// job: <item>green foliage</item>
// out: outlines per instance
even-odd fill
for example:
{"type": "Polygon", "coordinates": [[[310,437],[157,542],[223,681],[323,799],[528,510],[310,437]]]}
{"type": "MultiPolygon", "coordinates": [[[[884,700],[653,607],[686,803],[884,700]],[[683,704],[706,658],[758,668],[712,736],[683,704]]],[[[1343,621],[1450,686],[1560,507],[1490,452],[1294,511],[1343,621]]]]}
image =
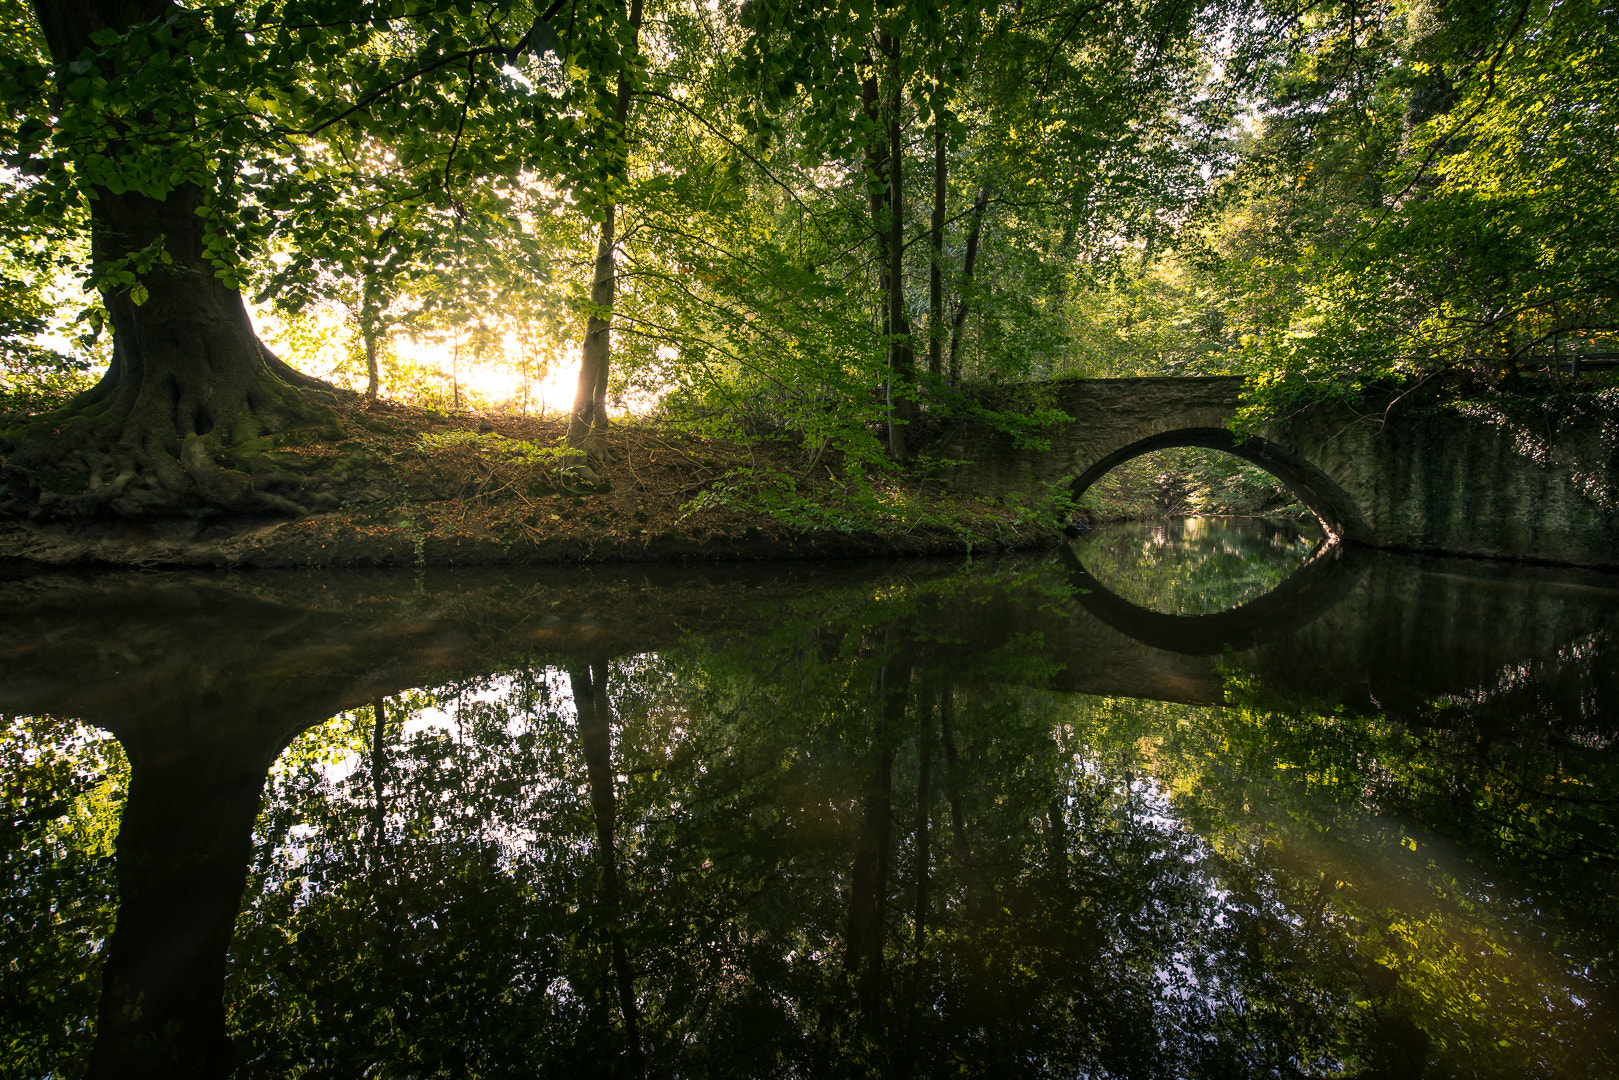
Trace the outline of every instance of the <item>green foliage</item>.
{"type": "Polygon", "coordinates": [[[829,498],[823,493],[810,494],[801,490],[803,478],[778,471],[762,471],[756,468],[738,469],[706,487],[682,508],[687,515],[695,514],[708,507],[717,506],[739,511],[762,513],[785,524],[804,530],[849,533],[898,525],[913,526],[936,524],[926,509],[902,498],[884,494],[873,482],[866,465],[881,469],[886,458],[874,442],[866,446],[866,461],[847,469],[841,492],[829,498]]]}
{"type": "Polygon", "coordinates": [[[130,772],[121,747],[111,737],[72,720],[6,715],[0,725],[0,775],[4,784],[4,815],[0,819],[0,935],[7,961],[0,969],[0,1058],[0,1075],[59,1078],[81,1075],[88,1062],[95,1013],[101,992],[98,955],[112,929],[117,902],[112,850],[130,772]]]}
{"type": "Polygon", "coordinates": [[[1225,63],[1228,94],[1248,98],[1227,129],[1226,153],[1207,158],[1213,169],[1195,214],[1183,219],[1167,247],[1136,243],[1105,273],[1077,282],[1065,301],[1076,339],[1071,370],[1091,376],[1248,373],[1248,421],[1262,420],[1309,401],[1359,399],[1369,388],[1412,386],[1440,372],[1459,369],[1487,382],[1571,354],[1614,350],[1612,130],[1616,72],[1612,15],[1595,5],[1538,3],[1461,7],[1386,3],[1279,9],[1252,33],[1233,36],[1225,63]]]}
{"type": "Polygon", "coordinates": [[[1544,354],[1608,350],[1614,340],[1612,133],[1619,88],[1612,13],[1588,3],[1246,5],[1145,0],[934,5],[648,4],[632,51],[629,5],[416,2],[343,8],[300,1],[256,8],[174,8],[153,22],[97,32],[81,55],[57,64],[26,6],[11,2],[0,35],[0,144],[8,164],[0,210],[0,323],[13,405],[59,399],[102,323],[94,304],[81,318],[59,289],[70,277],[137,302],[177,256],[162,238],[130,251],[109,241],[88,266],[88,213],[101,197],[196,198],[208,271],[251,292],[289,327],[281,339],[300,348],[326,340],[333,374],[355,386],[368,359],[389,391],[437,401],[439,377],[398,357],[401,335],[463,345],[475,364],[519,368],[524,384],[561,363],[590,315],[613,317],[612,398],[727,438],[789,437],[815,469],[829,456],[864,465],[914,411],[913,445],[934,425],[969,419],[1033,440],[1051,417],[1027,400],[989,409],[978,389],[1064,376],[1249,374],[1250,420],[1464,368],[1490,381],[1544,354]],[[616,297],[611,313],[592,308],[594,232],[609,205],[616,212],[616,297]],[[912,377],[933,344],[955,357],[954,369],[912,377]],[[898,206],[902,252],[888,262],[882,216],[898,206]],[[613,117],[621,75],[633,103],[622,131],[613,117]],[[79,354],[45,342],[74,326],[79,354]]]}
{"type": "Polygon", "coordinates": [[[1096,378],[1234,374],[1234,363],[1227,351],[1234,342],[1227,330],[1228,295],[1179,252],[1172,251],[1153,257],[1145,257],[1140,265],[1122,265],[1069,294],[1064,310],[1070,329],[1071,349],[1057,367],[1063,375],[1096,378]]]}
{"type": "Polygon", "coordinates": [[[1365,31],[1351,31],[1356,9],[1324,10],[1300,23],[1298,47],[1281,63],[1244,182],[1229,187],[1232,217],[1210,225],[1204,262],[1249,311],[1236,357],[1251,372],[1255,408],[1272,413],[1292,402],[1357,396],[1371,383],[1398,384],[1458,366],[1494,380],[1534,356],[1604,349],[1618,326],[1611,275],[1616,224],[1610,139],[1619,68],[1612,14],[1593,5],[1536,3],[1463,10],[1374,6],[1365,31]]]}
{"type": "MultiPolygon", "coordinates": [[[[1251,683],[1235,678],[1233,707],[1205,712],[1175,705],[1119,700],[1081,706],[1089,746],[1104,747],[1151,770],[1177,809],[1236,875],[1233,885],[1277,898],[1294,914],[1281,920],[1261,908],[1248,940],[1260,956],[1310,978],[1316,1004],[1340,994],[1365,1020],[1327,1031],[1326,1056],[1402,1071],[1425,1059],[1433,1070],[1467,1069],[1492,1076],[1599,1075],[1605,1066],[1584,1036],[1581,1002],[1589,991],[1579,960],[1534,995],[1518,995],[1519,970],[1538,965],[1542,933],[1515,916],[1480,919],[1482,895],[1521,911],[1528,903],[1559,904],[1576,893],[1548,880],[1526,893],[1524,871],[1585,876],[1584,864],[1570,865],[1513,838],[1553,820],[1543,807],[1514,799],[1512,786],[1495,793],[1501,759],[1462,748],[1464,741],[1439,728],[1424,733],[1384,719],[1253,704],[1251,683]],[[1319,949],[1326,940],[1340,940],[1356,959],[1336,972],[1319,949]]],[[[1604,820],[1593,833],[1579,811],[1555,820],[1593,842],[1606,844],[1611,823],[1604,820]]],[[[1582,790],[1592,778],[1567,771],[1574,762],[1565,749],[1556,768],[1582,790]]],[[[1548,763],[1536,762],[1520,769],[1526,779],[1548,763]]],[[[1582,912],[1566,926],[1592,925],[1582,912]]]]}
{"type": "MultiPolygon", "coordinates": [[[[821,483],[811,489],[803,475],[755,467],[733,470],[723,479],[713,482],[682,508],[688,516],[711,506],[763,514],[800,530],[848,533],[874,531],[949,530],[962,539],[970,551],[974,542],[984,539],[957,506],[941,505],[925,493],[907,492],[892,484],[894,465],[874,439],[865,444],[866,458],[863,462],[845,455],[840,458],[841,474],[827,465],[829,478],[840,486],[834,492],[821,483]]],[[[1048,525],[1065,518],[1070,505],[1064,485],[1054,484],[1035,498],[1025,498],[1015,493],[1006,496],[1003,511],[995,515],[996,540],[1004,525],[1048,525]]],[[[927,470],[935,463],[923,457],[915,465],[927,470]]]]}
{"type": "Polygon", "coordinates": [[[641,365],[647,386],[671,387],[670,415],[701,419],[725,435],[789,433],[813,464],[830,451],[866,460],[865,440],[887,441],[889,422],[919,403],[928,423],[975,418],[1032,441],[1055,416],[1026,401],[986,412],[981,393],[957,394],[945,372],[919,378],[889,370],[894,348],[910,348],[920,362],[930,338],[959,352],[959,365],[979,382],[1013,383],[1066,370],[1075,343],[1064,318],[1063,298],[1080,252],[1105,260],[1116,239],[1153,233],[1156,219],[1142,208],[1187,195],[1192,167],[1173,108],[1192,99],[1190,9],[1180,5],[1135,4],[870,8],[858,4],[806,11],[767,2],[742,8],[739,47],[693,64],[686,105],[670,111],[655,94],[648,108],[671,118],[662,149],[675,221],[657,203],[643,203],[634,226],[657,240],[645,258],[632,254],[632,289],[615,316],[631,343],[644,332],[657,351],[641,365]],[[934,195],[928,158],[908,148],[901,170],[883,164],[891,124],[911,147],[924,130],[944,140],[942,320],[927,313],[927,282],[934,257],[927,244],[906,240],[898,284],[880,261],[883,205],[903,204],[901,232],[924,237],[934,195]],[[881,314],[897,289],[910,326],[889,328],[881,314]],[[970,278],[963,263],[969,235],[981,254],[970,278]],[[741,95],[745,108],[733,121],[726,100],[741,95]]]}
{"type": "Polygon", "coordinates": [[[51,350],[0,340],[0,411],[27,413],[43,412],[61,405],[75,394],[88,388],[94,382],[89,375],[90,362],[51,350]]]}
{"type": "MultiPolygon", "coordinates": [[[[106,362],[106,341],[97,346],[103,313],[98,304],[74,303],[63,284],[88,263],[88,223],[82,211],[62,211],[51,206],[46,185],[14,158],[8,158],[0,187],[0,411],[35,412],[54,407],[90,384],[89,370],[95,361],[106,362]],[[63,347],[70,336],[77,351],[70,353],[63,347]]],[[[39,58],[41,46],[25,4],[0,4],[0,53],[16,58],[39,58]]],[[[13,121],[0,121],[0,150],[10,145],[7,139],[13,121]]]]}
{"type": "Polygon", "coordinates": [[[1119,465],[1095,483],[1082,495],[1082,504],[1103,520],[1161,518],[1177,515],[1259,515],[1296,518],[1306,514],[1296,497],[1267,472],[1228,453],[1196,447],[1181,447],[1146,454],[1119,465]]]}
{"type": "Polygon", "coordinates": [[[493,432],[481,433],[464,430],[454,430],[446,432],[422,434],[420,441],[422,448],[428,451],[450,448],[468,447],[484,455],[508,462],[545,468],[561,474],[570,466],[582,463],[586,454],[580,449],[567,446],[560,441],[552,445],[541,445],[533,441],[512,439],[493,432]]]}

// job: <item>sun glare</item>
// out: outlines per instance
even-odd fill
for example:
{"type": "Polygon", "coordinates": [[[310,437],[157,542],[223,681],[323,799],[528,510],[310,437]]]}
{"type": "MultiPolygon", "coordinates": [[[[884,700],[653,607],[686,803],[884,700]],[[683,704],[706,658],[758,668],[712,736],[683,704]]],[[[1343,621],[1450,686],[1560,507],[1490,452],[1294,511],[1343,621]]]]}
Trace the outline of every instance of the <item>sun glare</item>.
{"type": "MultiPolygon", "coordinates": [[[[497,346],[475,354],[464,337],[415,337],[396,333],[389,340],[390,355],[383,361],[381,395],[422,404],[479,411],[515,412],[537,416],[554,416],[571,408],[577,379],[579,352],[578,343],[525,343],[513,332],[502,333],[497,346]]],[[[284,359],[306,373],[357,390],[365,388],[364,360],[355,344],[353,330],[339,310],[322,310],[298,320],[283,320],[270,312],[251,311],[256,332],[284,359]]],[[[651,402],[625,402],[631,412],[644,412],[651,402]]]]}
{"type": "Polygon", "coordinates": [[[401,336],[395,340],[395,348],[401,358],[443,373],[450,379],[452,392],[456,386],[469,401],[488,407],[507,407],[538,415],[552,414],[570,409],[578,374],[578,346],[570,346],[545,356],[529,356],[526,373],[521,363],[522,347],[513,334],[503,335],[504,356],[511,359],[501,363],[474,363],[451,342],[422,340],[401,336]],[[535,377],[535,373],[543,369],[545,374],[535,377]],[[528,391],[524,395],[525,373],[528,391]]]}

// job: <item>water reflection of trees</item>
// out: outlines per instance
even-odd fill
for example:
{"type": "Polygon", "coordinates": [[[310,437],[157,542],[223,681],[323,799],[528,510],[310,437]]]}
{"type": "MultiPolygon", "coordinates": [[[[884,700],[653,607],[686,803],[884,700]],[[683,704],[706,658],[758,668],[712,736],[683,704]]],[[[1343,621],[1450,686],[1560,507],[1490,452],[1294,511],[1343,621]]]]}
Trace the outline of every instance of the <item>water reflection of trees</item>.
{"type": "Polygon", "coordinates": [[[116,907],[113,848],[127,787],[128,763],[116,740],[83,724],[61,718],[0,716],[0,766],[4,803],[0,821],[0,935],[5,963],[0,964],[0,1045],[6,1056],[5,1076],[79,1075],[85,1070],[100,987],[99,970],[85,960],[99,950],[112,926],[116,907]]]}
{"type": "Polygon", "coordinates": [[[1088,533],[1073,545],[1080,561],[1104,586],[1125,599],[1155,611],[1181,615],[1200,615],[1228,609],[1261,596],[1275,588],[1308,557],[1321,538],[1317,527],[1259,518],[1237,519],[1172,518],[1158,521],[1111,526],[1088,533]]]}
{"type": "MultiPolygon", "coordinates": [[[[796,1074],[1415,1075],[1420,1067],[1501,1076],[1601,1076],[1611,1071],[1615,773],[1601,743],[1611,645],[1598,627],[1566,659],[1593,705],[1560,730],[1541,722],[1563,697],[1535,689],[1554,674],[1524,665],[1524,685],[1494,678],[1394,714],[1309,706],[1229,666],[1226,709],[1053,694],[1059,665],[1081,662],[1061,635],[1074,613],[1060,572],[1018,567],[770,601],[767,619],[713,619],[679,645],[665,632],[652,651],[624,649],[625,635],[546,633],[553,654],[359,704],[302,734],[276,763],[258,819],[247,895],[231,946],[226,1018],[240,1075],[796,1074]]],[[[94,860],[98,833],[81,830],[23,869],[14,897],[48,885],[60,910],[108,913],[105,879],[61,870],[75,844],[94,860]]],[[[38,920],[22,933],[32,950],[55,948],[62,985],[93,986],[85,941],[38,920]]],[[[68,995],[27,1018],[28,1032],[80,1021],[52,1045],[84,1048],[84,1004],[68,995]]]]}
{"type": "Polygon", "coordinates": [[[337,1074],[386,1059],[413,1074],[591,1067],[612,1056],[619,1074],[972,1073],[1206,1076],[1339,1072],[1411,1076],[1427,1058],[1499,1075],[1583,1075],[1612,1045],[1579,1038],[1604,982],[1559,968],[1530,925],[1481,910],[1484,876],[1528,855],[1485,843],[1474,808],[1442,814],[1438,795],[1469,778],[1377,722],[1064,697],[1005,683],[1031,683],[1027,643],[963,657],[919,609],[880,604],[837,626],[786,623],[770,640],[731,647],[698,644],[603,665],[524,668],[421,698],[450,719],[376,751],[365,742],[368,716],[343,717],[299,740],[267,803],[257,896],[240,923],[231,1006],[257,1074],[277,1075],[312,1052],[337,1074]],[[1396,787],[1425,805],[1414,821],[1386,797],[1396,787]],[[383,845],[373,827],[378,789],[388,797],[383,845]]]}

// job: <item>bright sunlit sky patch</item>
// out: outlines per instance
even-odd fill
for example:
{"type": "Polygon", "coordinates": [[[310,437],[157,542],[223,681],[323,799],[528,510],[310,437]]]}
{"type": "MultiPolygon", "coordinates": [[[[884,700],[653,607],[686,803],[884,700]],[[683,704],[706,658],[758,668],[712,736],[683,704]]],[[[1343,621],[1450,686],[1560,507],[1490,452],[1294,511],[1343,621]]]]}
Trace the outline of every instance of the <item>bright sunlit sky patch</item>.
{"type": "MultiPolygon", "coordinates": [[[[525,344],[512,332],[503,333],[498,357],[477,358],[461,335],[441,339],[395,334],[389,340],[399,367],[408,371],[412,386],[391,385],[385,373],[381,391],[384,396],[423,397],[423,391],[447,404],[453,403],[458,386],[462,406],[477,409],[507,409],[535,415],[556,413],[570,407],[578,375],[579,344],[575,342],[525,352],[525,344]]],[[[301,327],[293,328],[272,313],[248,306],[256,332],[286,361],[309,374],[358,390],[365,387],[364,361],[354,357],[351,336],[342,313],[333,309],[319,312],[301,327]]]]}

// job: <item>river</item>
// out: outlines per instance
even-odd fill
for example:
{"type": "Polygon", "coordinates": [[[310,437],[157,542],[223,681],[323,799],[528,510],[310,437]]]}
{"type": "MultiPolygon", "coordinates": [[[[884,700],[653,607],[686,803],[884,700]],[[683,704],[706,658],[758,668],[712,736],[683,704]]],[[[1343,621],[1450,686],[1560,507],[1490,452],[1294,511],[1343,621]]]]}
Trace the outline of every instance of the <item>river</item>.
{"type": "Polygon", "coordinates": [[[1041,555],[955,561],[293,573],[45,574],[0,582],[0,772],[5,786],[2,1076],[477,1077],[537,1076],[1608,1077],[1618,1074],[1619,578],[1593,572],[1324,547],[1313,531],[1280,521],[1193,519],[1101,528],[1041,555]]]}

